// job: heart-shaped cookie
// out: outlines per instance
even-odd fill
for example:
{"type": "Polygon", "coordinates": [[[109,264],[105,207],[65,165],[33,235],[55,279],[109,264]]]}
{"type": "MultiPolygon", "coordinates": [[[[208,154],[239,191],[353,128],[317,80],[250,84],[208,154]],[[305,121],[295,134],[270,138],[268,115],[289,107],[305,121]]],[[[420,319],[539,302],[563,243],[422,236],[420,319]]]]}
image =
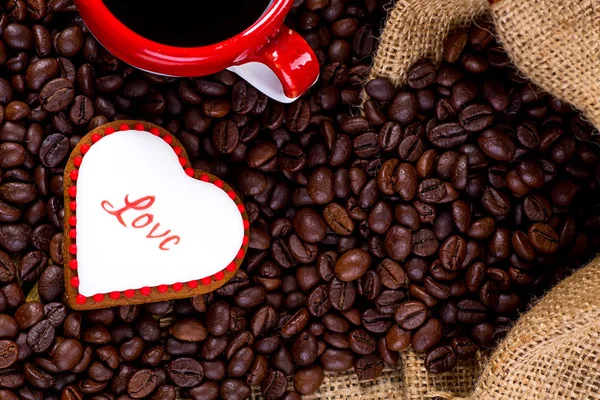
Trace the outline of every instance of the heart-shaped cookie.
{"type": "Polygon", "coordinates": [[[192,168],[183,147],[170,133],[152,124],[133,121],[121,121],[98,127],[83,138],[73,151],[65,170],[65,229],[64,234],[66,294],[69,304],[75,309],[91,309],[188,297],[212,291],[221,286],[235,274],[245,256],[249,239],[249,225],[243,204],[232,188],[218,177],[192,168]]]}

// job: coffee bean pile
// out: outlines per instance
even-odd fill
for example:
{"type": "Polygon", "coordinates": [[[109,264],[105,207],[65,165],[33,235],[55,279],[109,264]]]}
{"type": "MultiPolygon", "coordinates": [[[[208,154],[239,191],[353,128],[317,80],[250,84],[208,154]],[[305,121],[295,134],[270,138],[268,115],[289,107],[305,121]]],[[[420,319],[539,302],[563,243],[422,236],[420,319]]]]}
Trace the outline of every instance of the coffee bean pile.
{"type": "Polygon", "coordinates": [[[334,218],[324,220],[340,236],[357,229],[365,242],[362,249],[343,250],[335,265],[335,277],[342,281],[354,282],[376,301],[388,288],[402,291],[397,297],[408,300],[396,306],[387,324],[386,345],[392,350],[402,350],[411,344],[416,351],[426,352],[425,367],[433,373],[451,370],[459,360],[471,357],[479,347],[488,347],[500,338],[517,315],[532,297],[563,278],[568,271],[591,259],[599,245],[597,204],[600,152],[592,140],[592,129],[566,104],[540,90],[519,75],[495,41],[490,26],[485,24],[451,35],[443,50],[443,63],[438,67],[427,61],[417,62],[408,72],[407,87],[396,90],[384,78],[367,82],[365,116],[343,119],[339,128],[353,138],[353,152],[360,159],[348,173],[352,194],[334,218]],[[397,286],[385,284],[392,277],[397,286]]]}
{"type": "MultiPolygon", "coordinates": [[[[242,399],[250,397],[251,385],[261,388],[266,398],[298,399],[300,394],[313,392],[320,385],[324,369],[342,370],[354,367],[354,353],[328,345],[322,338],[328,326],[351,323],[333,312],[323,320],[309,315],[306,298],[315,287],[316,268],[305,262],[298,268],[284,269],[271,254],[271,244],[279,239],[287,245],[294,209],[290,196],[300,183],[329,154],[319,129],[321,121],[335,122],[352,105],[359,105],[361,84],[366,76],[374,43],[384,12],[377,0],[297,0],[286,23],[300,32],[314,48],[323,69],[319,83],[298,103],[288,106],[273,102],[228,71],[199,79],[174,79],[141,72],[115,59],[95,41],[79,17],[71,0],[7,0],[0,2],[0,399],[123,400],[142,398],[172,400],[177,396],[198,399],[242,399]],[[141,119],[160,124],[178,137],[196,167],[219,175],[233,184],[245,198],[253,221],[252,250],[238,276],[215,294],[185,300],[88,312],[72,312],[63,304],[63,170],[70,151],[86,132],[106,122],[123,119],[141,119]],[[288,392],[287,379],[295,374],[294,385],[288,392]],[[310,152],[308,165],[302,160],[304,151],[310,152]],[[286,321],[297,312],[295,323],[286,321]]],[[[360,371],[370,369],[368,359],[357,364],[360,371]]],[[[295,236],[300,249],[306,243],[295,236]]]]}
{"type": "Polygon", "coordinates": [[[591,130],[570,108],[527,83],[514,71],[486,28],[454,36],[444,51],[445,62],[439,69],[424,61],[410,71],[409,87],[396,91],[385,79],[368,83],[364,117],[355,116],[383,13],[383,0],[297,0],[286,24],[300,32],[315,50],[323,70],[317,86],[291,106],[271,101],[229,71],[198,79],[176,79],[140,72],[112,57],[90,36],[70,0],[7,0],[0,7],[0,386],[0,398],[65,400],[194,399],[246,399],[257,386],[266,399],[293,400],[317,390],[326,371],[354,370],[360,379],[377,378],[384,367],[397,364],[398,351],[410,346],[427,353],[427,367],[435,372],[451,369],[457,358],[470,357],[478,347],[491,345],[527,301],[588,259],[598,245],[599,212],[594,204],[598,181],[598,149],[590,142],[591,130]],[[73,146],[90,130],[111,120],[142,119],[164,126],[182,142],[195,167],[215,174],[233,184],[243,197],[251,223],[250,251],[238,275],[216,292],[190,299],[86,312],[72,312],[63,304],[63,167],[73,146]]]}

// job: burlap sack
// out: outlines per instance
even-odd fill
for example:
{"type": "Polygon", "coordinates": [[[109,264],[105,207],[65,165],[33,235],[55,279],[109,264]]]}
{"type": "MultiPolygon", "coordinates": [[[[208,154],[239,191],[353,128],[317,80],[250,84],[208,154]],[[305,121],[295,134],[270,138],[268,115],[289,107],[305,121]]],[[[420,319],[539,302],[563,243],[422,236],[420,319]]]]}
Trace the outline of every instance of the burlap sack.
{"type": "Polygon", "coordinates": [[[371,72],[371,77],[386,77],[399,87],[404,82],[408,68],[416,61],[425,57],[440,62],[442,55],[442,44],[450,31],[469,25],[474,21],[486,17],[492,18],[500,41],[518,69],[539,86],[559,98],[570,103],[582,112],[596,128],[600,125],[600,2],[596,0],[495,0],[491,7],[486,0],[398,0],[388,16],[371,72]]]}
{"type": "Polygon", "coordinates": [[[474,391],[469,398],[473,400],[557,399],[600,399],[600,257],[560,283],[530,310],[521,317],[515,326],[493,354],[480,377],[474,391]]]}
{"type": "MultiPolygon", "coordinates": [[[[500,41],[518,69],[542,88],[579,109],[596,127],[600,126],[600,2],[595,0],[501,0],[489,5],[487,0],[398,0],[388,16],[371,72],[371,77],[385,77],[398,87],[405,83],[408,68],[415,62],[426,57],[438,63],[442,57],[442,44],[450,32],[467,26],[478,20],[492,19],[500,41]]],[[[427,374],[421,357],[409,351],[402,354],[405,398],[410,400],[432,398],[483,400],[490,399],[600,399],[600,261],[596,261],[563,282],[519,320],[516,326],[486,363],[483,355],[469,364],[459,365],[453,372],[440,375],[427,374]]]]}

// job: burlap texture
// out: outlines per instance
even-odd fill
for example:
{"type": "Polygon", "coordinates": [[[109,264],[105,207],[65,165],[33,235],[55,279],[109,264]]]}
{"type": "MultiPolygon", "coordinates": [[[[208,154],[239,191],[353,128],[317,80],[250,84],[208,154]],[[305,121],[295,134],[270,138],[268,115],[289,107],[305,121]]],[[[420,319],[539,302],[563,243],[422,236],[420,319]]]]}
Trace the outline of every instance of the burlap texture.
{"type": "MultiPolygon", "coordinates": [[[[340,374],[326,373],[323,383],[315,394],[303,398],[307,400],[314,400],[318,399],[335,400],[414,400],[440,395],[447,397],[458,396],[465,396],[469,394],[485,362],[485,357],[479,352],[475,358],[468,361],[461,361],[451,373],[435,374],[430,374],[425,370],[423,354],[418,354],[409,349],[401,353],[401,362],[396,368],[386,368],[378,379],[369,381],[359,381],[353,370],[340,374]]],[[[252,400],[262,400],[259,387],[254,387],[253,391],[252,400]]],[[[290,381],[290,390],[292,385],[290,381]]]]}
{"type": "Polygon", "coordinates": [[[482,373],[474,391],[468,399],[475,400],[494,400],[537,399],[557,400],[570,399],[600,399],[600,258],[597,258],[585,267],[566,279],[554,288],[528,312],[524,314],[493,354],[482,373]]]}
{"type": "Polygon", "coordinates": [[[460,361],[454,369],[450,372],[439,374],[431,374],[426,371],[423,354],[417,354],[411,348],[401,354],[402,364],[402,374],[406,400],[419,400],[428,398],[439,397],[450,398],[454,396],[465,396],[469,395],[486,361],[486,357],[480,352],[477,353],[475,358],[465,361],[460,361]]]}
{"type": "MultiPolygon", "coordinates": [[[[307,400],[325,399],[330,400],[402,400],[406,399],[405,391],[402,380],[401,368],[386,368],[378,379],[369,381],[359,381],[353,370],[342,373],[326,373],[325,378],[320,388],[315,394],[302,397],[307,400]]],[[[259,388],[253,388],[252,400],[260,400],[264,399],[260,394],[259,388]]]]}
{"type": "Polygon", "coordinates": [[[491,7],[497,33],[505,49],[518,69],[539,86],[559,98],[570,103],[582,112],[594,126],[600,127],[600,2],[595,0],[503,0],[496,3],[491,7]]]}
{"type": "Polygon", "coordinates": [[[382,32],[377,51],[371,70],[371,77],[383,77],[388,79],[396,86],[400,86],[405,82],[408,70],[416,61],[426,58],[436,62],[441,61],[444,42],[449,33],[456,29],[470,26],[474,21],[484,18],[489,12],[488,0],[398,0],[393,8],[389,12],[385,27],[382,32]]]}
{"type": "Polygon", "coordinates": [[[493,18],[499,40],[519,70],[540,87],[577,108],[596,127],[600,126],[600,2],[596,0],[496,0],[491,7],[487,0],[398,0],[390,12],[383,31],[371,71],[371,77],[385,77],[398,87],[405,82],[408,69],[415,62],[426,57],[438,63],[442,57],[442,45],[449,32],[469,25],[474,21],[488,16],[493,18]]]}

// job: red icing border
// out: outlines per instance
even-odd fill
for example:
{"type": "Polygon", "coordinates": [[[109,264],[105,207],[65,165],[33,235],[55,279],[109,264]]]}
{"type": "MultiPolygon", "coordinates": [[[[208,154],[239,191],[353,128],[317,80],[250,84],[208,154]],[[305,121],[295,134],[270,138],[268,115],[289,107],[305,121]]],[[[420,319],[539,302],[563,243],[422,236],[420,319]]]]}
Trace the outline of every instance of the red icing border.
{"type": "MultiPolygon", "coordinates": [[[[227,191],[224,187],[224,182],[217,178],[211,181],[211,177],[207,174],[201,174],[199,180],[212,183],[217,187],[225,191],[232,201],[239,200],[238,209],[242,216],[245,233],[239,250],[235,257],[227,266],[217,273],[188,282],[184,283],[180,282],[169,285],[164,284],[153,287],[145,287],[107,293],[100,293],[87,297],[79,293],[78,289],[80,281],[77,275],[78,264],[76,259],[77,251],[76,240],[77,236],[76,229],[76,205],[77,189],[76,184],[70,186],[67,190],[70,198],[69,205],[73,215],[69,218],[68,223],[70,228],[68,233],[73,242],[69,247],[68,251],[72,256],[69,267],[73,273],[69,283],[77,293],[75,298],[76,304],[83,305],[89,301],[99,305],[107,299],[116,300],[134,297],[137,291],[144,296],[149,296],[154,288],[160,293],[179,292],[185,283],[191,290],[201,285],[208,286],[214,281],[221,281],[224,277],[225,271],[232,272],[237,269],[236,261],[244,258],[245,254],[244,247],[249,241],[247,230],[249,226],[249,222],[244,214],[245,208],[239,199],[236,193],[231,190],[227,191]]],[[[75,182],[78,178],[78,171],[84,159],[85,154],[90,150],[91,146],[107,136],[115,132],[114,128],[108,126],[102,134],[95,134],[91,135],[92,144],[81,144],[80,149],[80,154],[73,159],[74,170],[70,173],[70,178],[75,182]]],[[[178,158],[180,164],[188,176],[194,177],[195,171],[190,167],[186,167],[188,163],[187,158],[181,156],[182,150],[179,146],[173,145],[173,138],[171,134],[161,135],[160,130],[154,127],[146,130],[156,136],[160,136],[171,147],[178,158]]],[[[143,125],[138,123],[132,129],[127,123],[119,126],[119,131],[133,130],[146,131],[143,125]]]]}

